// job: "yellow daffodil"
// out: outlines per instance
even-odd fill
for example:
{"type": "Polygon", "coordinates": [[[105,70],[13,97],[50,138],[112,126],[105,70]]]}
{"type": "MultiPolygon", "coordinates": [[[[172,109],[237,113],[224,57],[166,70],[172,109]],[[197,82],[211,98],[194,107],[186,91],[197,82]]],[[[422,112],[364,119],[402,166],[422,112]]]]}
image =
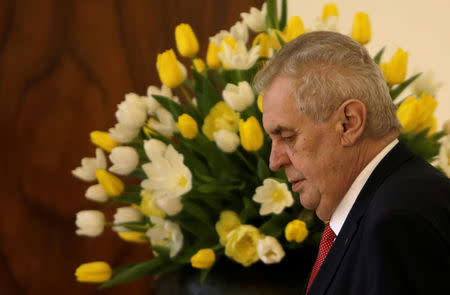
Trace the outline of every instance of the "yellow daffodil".
{"type": "Polygon", "coordinates": [[[92,143],[99,147],[108,152],[111,152],[113,148],[114,148],[120,145],[120,143],[113,139],[109,134],[109,133],[101,131],[94,131],[90,133],[90,138],[92,143]]]}
{"type": "Polygon", "coordinates": [[[145,244],[148,243],[148,239],[146,237],[145,233],[139,232],[119,232],[118,235],[122,240],[129,242],[141,244],[145,244]]]}
{"type": "Polygon", "coordinates": [[[380,66],[383,73],[388,84],[398,84],[402,83],[405,79],[407,71],[408,53],[399,48],[393,56],[389,62],[383,62],[380,66]]]}
{"type": "Polygon", "coordinates": [[[240,219],[236,213],[230,210],[226,210],[221,212],[219,220],[216,224],[215,227],[220,239],[220,243],[223,245],[226,245],[228,235],[231,231],[235,229],[241,225],[240,219]]]}
{"type": "Polygon", "coordinates": [[[352,38],[359,43],[364,45],[365,44],[369,42],[371,38],[371,26],[368,14],[361,12],[359,12],[355,14],[353,23],[352,34],[352,38]]]}
{"type": "Polygon", "coordinates": [[[184,80],[186,75],[185,70],[181,63],[177,59],[173,50],[173,48],[162,53],[157,55],[157,69],[161,82],[166,86],[170,88],[174,88],[179,86],[184,80]]]}
{"type": "Polygon", "coordinates": [[[198,53],[199,49],[199,44],[197,39],[190,25],[182,23],[177,26],[175,30],[175,36],[177,48],[180,54],[185,57],[189,57],[189,58],[193,57],[198,53]]]}
{"type": "Polygon", "coordinates": [[[178,117],[178,121],[176,124],[179,130],[183,137],[188,139],[192,139],[196,137],[198,133],[198,125],[197,123],[190,115],[186,114],[182,114],[182,115],[178,117]]]}
{"type": "Polygon", "coordinates": [[[265,33],[261,33],[257,35],[253,41],[252,46],[260,45],[259,46],[259,57],[268,58],[270,57],[270,53],[271,51],[269,39],[268,35],[265,33]]]}
{"type": "Polygon", "coordinates": [[[419,99],[412,96],[409,97],[402,102],[397,111],[397,115],[399,120],[403,127],[403,132],[410,132],[412,131],[417,133],[422,131],[428,128],[429,130],[427,134],[430,135],[434,133],[436,129],[437,125],[437,120],[433,114],[437,106],[437,102],[435,98],[424,91],[419,99]]]}
{"type": "Polygon", "coordinates": [[[334,3],[331,3],[324,5],[322,15],[322,20],[326,20],[326,19],[331,16],[335,16],[337,17],[339,15],[337,5],[334,3]]]}
{"type": "Polygon", "coordinates": [[[304,28],[302,20],[299,16],[293,16],[285,28],[283,34],[284,32],[284,37],[286,42],[290,42],[291,41],[300,35],[304,33],[304,28]]]}
{"type": "Polygon", "coordinates": [[[221,62],[218,54],[220,50],[220,47],[214,43],[213,42],[209,42],[208,48],[207,51],[206,62],[209,68],[215,70],[220,68],[221,64],[221,62]]]}
{"type": "Polygon", "coordinates": [[[202,73],[204,71],[206,67],[204,61],[200,58],[195,58],[193,61],[193,63],[194,67],[197,72],[202,73]]]}
{"type": "Polygon", "coordinates": [[[259,121],[254,117],[252,116],[245,121],[241,119],[239,123],[239,130],[241,141],[242,146],[248,151],[255,151],[259,150],[262,146],[264,142],[264,135],[261,127],[259,121]]]}
{"type": "Polygon", "coordinates": [[[205,249],[202,249],[198,251],[195,255],[191,257],[191,261],[192,267],[200,269],[206,269],[211,267],[214,263],[216,259],[215,254],[213,250],[209,248],[205,249]]]}
{"type": "Polygon", "coordinates": [[[214,141],[214,136],[213,134],[221,129],[223,129],[234,132],[238,131],[239,114],[232,109],[227,103],[221,101],[216,104],[210,111],[208,115],[205,117],[203,126],[202,127],[202,132],[212,141],[214,141]]]}
{"type": "Polygon", "coordinates": [[[79,266],[76,270],[75,274],[77,281],[81,282],[94,283],[101,283],[109,280],[112,274],[112,270],[110,266],[105,262],[99,261],[95,261],[97,262],[92,262],[83,264],[79,266]]]}
{"type": "Polygon", "coordinates": [[[229,233],[227,242],[225,248],[225,255],[246,267],[247,267],[259,260],[257,249],[258,242],[263,237],[257,228],[251,225],[241,225],[229,233]]]}
{"type": "Polygon", "coordinates": [[[114,197],[118,196],[122,194],[124,190],[124,184],[119,178],[114,175],[103,169],[96,169],[95,173],[98,181],[104,190],[107,194],[108,195],[114,197]]]}
{"type": "Polygon", "coordinates": [[[306,226],[306,222],[296,219],[288,223],[288,224],[285,229],[285,236],[287,241],[295,241],[299,243],[303,242],[306,238],[308,236],[309,232],[306,226]]]}

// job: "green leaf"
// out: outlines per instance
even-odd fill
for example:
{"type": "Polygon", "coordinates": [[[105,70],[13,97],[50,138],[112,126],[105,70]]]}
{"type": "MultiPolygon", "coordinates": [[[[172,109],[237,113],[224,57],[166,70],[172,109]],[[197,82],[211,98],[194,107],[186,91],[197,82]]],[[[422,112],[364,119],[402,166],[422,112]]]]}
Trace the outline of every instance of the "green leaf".
{"type": "Polygon", "coordinates": [[[383,54],[385,50],[385,47],[384,47],[375,55],[374,60],[376,64],[380,64],[381,59],[383,54]]]}
{"type": "Polygon", "coordinates": [[[201,221],[207,225],[208,225],[212,224],[210,215],[200,206],[196,203],[184,200],[183,201],[183,210],[188,213],[195,218],[201,221]]]}
{"type": "Polygon", "coordinates": [[[117,197],[113,197],[112,199],[116,202],[121,202],[129,204],[135,204],[139,205],[141,201],[140,191],[136,191],[134,192],[126,192],[123,194],[117,197]]]}
{"type": "Polygon", "coordinates": [[[186,113],[190,114],[190,113],[185,107],[180,104],[177,103],[166,97],[158,95],[152,95],[158,103],[171,113],[174,120],[177,121],[179,116],[184,113],[186,113]]]}
{"type": "Polygon", "coordinates": [[[287,43],[283,40],[283,39],[279,33],[280,32],[275,32],[275,34],[282,48],[285,44],[287,43]]]}
{"type": "Polygon", "coordinates": [[[390,93],[392,100],[394,100],[400,95],[402,91],[406,88],[415,80],[422,74],[420,73],[418,73],[407,80],[400,84],[395,88],[391,90],[390,89],[390,93]]]}
{"type": "Polygon", "coordinates": [[[145,232],[148,230],[148,226],[143,222],[123,222],[121,223],[114,223],[114,226],[122,226],[134,232],[145,232]]]}
{"type": "Polygon", "coordinates": [[[212,268],[207,268],[209,269],[202,269],[200,273],[200,282],[202,285],[204,281],[209,273],[211,269],[212,268]]]}
{"type": "Polygon", "coordinates": [[[120,272],[111,279],[100,286],[100,289],[102,289],[114,286],[140,278],[147,275],[158,273],[158,270],[162,267],[167,265],[167,263],[170,263],[168,257],[162,256],[160,256],[153,258],[150,260],[138,263],[120,272]]]}
{"type": "Polygon", "coordinates": [[[260,157],[258,157],[257,172],[258,177],[262,180],[266,179],[267,178],[270,176],[270,172],[269,167],[268,167],[266,162],[260,157]]]}
{"type": "Polygon", "coordinates": [[[248,220],[253,220],[259,217],[259,215],[256,207],[256,203],[254,202],[249,198],[248,197],[244,197],[243,199],[244,205],[244,209],[240,214],[240,219],[242,223],[247,223],[250,221],[248,220]]]}
{"type": "Polygon", "coordinates": [[[209,111],[216,103],[220,101],[220,96],[216,88],[212,82],[206,77],[198,73],[194,70],[192,73],[195,80],[195,95],[197,102],[199,113],[204,117],[208,116],[209,111]]]}
{"type": "Polygon", "coordinates": [[[270,28],[278,29],[277,10],[276,0],[267,0],[266,2],[267,6],[266,23],[267,27],[270,28]]]}
{"type": "Polygon", "coordinates": [[[285,27],[287,22],[287,0],[282,0],[281,7],[281,16],[279,24],[279,28],[281,32],[285,27]]]}
{"type": "Polygon", "coordinates": [[[442,132],[438,132],[429,137],[427,136],[428,130],[427,128],[419,133],[410,132],[408,133],[403,133],[399,135],[399,140],[406,144],[413,152],[421,156],[427,161],[431,161],[439,154],[440,144],[439,139],[445,134],[442,132]]]}
{"type": "Polygon", "coordinates": [[[142,189],[143,188],[139,185],[125,184],[125,191],[128,192],[140,192],[142,189]]]}
{"type": "Polygon", "coordinates": [[[286,225],[291,219],[290,215],[285,212],[283,212],[277,215],[274,215],[266,222],[260,227],[260,231],[265,234],[268,235],[275,237],[279,237],[284,231],[284,229],[286,225]]]}

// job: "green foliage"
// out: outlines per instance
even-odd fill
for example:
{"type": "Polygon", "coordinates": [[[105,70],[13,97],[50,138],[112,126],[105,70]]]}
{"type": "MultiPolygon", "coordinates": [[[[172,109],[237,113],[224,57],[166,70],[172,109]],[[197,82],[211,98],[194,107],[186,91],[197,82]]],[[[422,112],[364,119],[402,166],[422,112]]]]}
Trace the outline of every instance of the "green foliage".
{"type": "Polygon", "coordinates": [[[428,130],[427,128],[419,133],[412,132],[401,134],[398,139],[404,143],[415,153],[422,156],[426,161],[431,161],[439,154],[439,150],[440,146],[439,139],[444,136],[444,132],[438,132],[429,137],[427,136],[428,130]]]}
{"type": "Polygon", "coordinates": [[[420,73],[419,73],[415,75],[404,81],[404,82],[400,84],[396,87],[390,90],[390,93],[392,100],[395,100],[403,91],[405,89],[422,74],[420,73]]]}

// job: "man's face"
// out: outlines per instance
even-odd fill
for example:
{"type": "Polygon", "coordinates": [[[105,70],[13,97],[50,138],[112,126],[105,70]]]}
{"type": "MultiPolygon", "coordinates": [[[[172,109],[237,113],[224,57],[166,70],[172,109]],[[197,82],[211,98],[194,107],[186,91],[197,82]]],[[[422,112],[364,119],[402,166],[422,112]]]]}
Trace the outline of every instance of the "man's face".
{"type": "Polygon", "coordinates": [[[323,220],[328,220],[345,193],[345,188],[342,182],[341,176],[345,164],[337,130],[336,122],[332,117],[324,122],[315,123],[311,118],[299,111],[293,93],[294,86],[293,79],[285,77],[277,77],[265,92],[263,102],[263,127],[272,139],[272,148],[270,158],[270,166],[271,170],[285,169],[288,179],[292,184],[292,190],[300,193],[301,204],[308,209],[315,210],[318,217],[323,220]]]}

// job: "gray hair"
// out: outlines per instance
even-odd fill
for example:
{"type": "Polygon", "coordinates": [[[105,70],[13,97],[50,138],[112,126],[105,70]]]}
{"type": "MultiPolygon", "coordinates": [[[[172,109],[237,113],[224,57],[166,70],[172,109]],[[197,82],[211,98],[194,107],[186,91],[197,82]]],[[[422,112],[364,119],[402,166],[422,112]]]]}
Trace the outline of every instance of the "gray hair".
{"type": "Polygon", "coordinates": [[[400,131],[402,127],[396,115],[396,108],[392,100],[384,77],[379,67],[373,60],[365,48],[347,36],[338,33],[325,31],[316,31],[301,35],[281,48],[256,75],[253,83],[257,92],[264,90],[279,76],[285,76],[295,78],[296,83],[293,95],[297,100],[299,111],[303,112],[317,122],[326,121],[338,107],[346,100],[352,98],[360,100],[367,108],[366,134],[376,137],[381,137],[394,130],[400,131]]]}

